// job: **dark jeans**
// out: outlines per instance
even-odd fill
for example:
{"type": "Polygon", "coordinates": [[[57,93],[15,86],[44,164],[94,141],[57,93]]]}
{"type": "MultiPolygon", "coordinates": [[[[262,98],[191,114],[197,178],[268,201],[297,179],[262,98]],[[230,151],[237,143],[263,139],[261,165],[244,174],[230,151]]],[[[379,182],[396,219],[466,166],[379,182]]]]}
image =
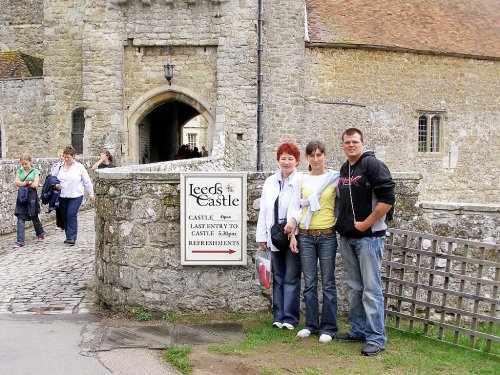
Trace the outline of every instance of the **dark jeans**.
{"type": "Polygon", "coordinates": [[[274,321],[284,323],[289,323],[296,327],[299,322],[300,312],[300,295],[301,273],[301,266],[299,254],[294,253],[289,250],[283,251],[271,252],[272,259],[273,281],[273,307],[274,321]]]}
{"type": "Polygon", "coordinates": [[[300,234],[298,239],[299,245],[301,262],[304,279],[304,294],[306,313],[306,323],[305,327],[313,333],[327,334],[334,337],[338,332],[337,313],[337,292],[335,278],[335,265],[337,249],[337,244],[336,233],[333,234],[316,236],[300,234]],[[319,324],[319,304],[317,292],[318,276],[318,269],[317,271],[318,259],[320,264],[323,297],[321,319],[319,324]]]}
{"type": "Polygon", "coordinates": [[[56,211],[56,225],[58,228],[65,229],[64,220],[62,216],[62,214],[60,208],[58,208],[54,211],[56,211]]]}
{"type": "Polygon", "coordinates": [[[60,198],[59,202],[60,202],[59,208],[61,212],[63,218],[66,235],[66,240],[76,241],[77,237],[78,225],[77,218],[77,214],[83,200],[83,196],[73,198],[60,198]]]}
{"type": "MultiPolygon", "coordinates": [[[[17,238],[16,242],[24,245],[25,241],[25,220],[21,218],[17,217],[17,238]]],[[[38,216],[39,215],[35,216],[31,217],[37,238],[45,234],[42,224],[38,216]]]]}

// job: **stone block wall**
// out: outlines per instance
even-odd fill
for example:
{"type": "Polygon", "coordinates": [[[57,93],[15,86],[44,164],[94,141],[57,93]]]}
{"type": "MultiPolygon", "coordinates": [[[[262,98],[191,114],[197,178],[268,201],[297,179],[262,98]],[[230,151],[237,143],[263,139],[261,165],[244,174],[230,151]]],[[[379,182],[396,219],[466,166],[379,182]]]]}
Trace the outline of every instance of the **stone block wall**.
{"type": "Polygon", "coordinates": [[[89,144],[90,152],[107,139],[117,143],[126,143],[128,131],[139,124],[126,124],[126,109],[140,95],[151,90],[168,89],[163,73],[163,65],[170,60],[175,66],[173,84],[196,93],[211,103],[216,121],[216,136],[214,140],[214,154],[221,155],[225,152],[230,163],[245,168],[254,165],[255,156],[256,34],[255,30],[256,4],[249,2],[234,2],[201,0],[194,3],[182,1],[159,2],[119,1],[87,1],[85,9],[85,26],[83,30],[83,101],[86,108],[86,124],[92,128],[89,144]]]}
{"type": "Polygon", "coordinates": [[[485,203],[499,203],[500,189],[497,177],[500,173],[498,154],[500,143],[498,136],[498,115],[500,108],[498,100],[498,80],[491,77],[500,77],[500,66],[499,62],[453,57],[370,50],[310,47],[306,49],[306,74],[308,78],[304,96],[307,114],[304,126],[296,131],[295,136],[302,144],[311,138],[311,126],[327,143],[332,164],[337,167],[345,158],[340,147],[340,136],[344,129],[355,125],[364,131],[368,148],[376,151],[377,156],[386,162],[392,172],[415,171],[423,176],[420,186],[420,199],[428,201],[485,203]],[[418,119],[420,111],[443,111],[441,152],[418,152],[418,119]]]}
{"type": "Polygon", "coordinates": [[[428,202],[424,201],[419,203],[420,216],[409,219],[402,227],[408,229],[430,234],[441,236],[455,237],[465,239],[500,244],[500,204],[474,204],[460,203],[428,202]]]}
{"type": "Polygon", "coordinates": [[[2,148],[1,157],[16,159],[20,157],[22,153],[28,152],[34,155],[45,155],[46,143],[37,141],[45,139],[49,136],[42,125],[44,123],[43,114],[43,78],[32,78],[30,79],[16,79],[0,80],[0,125],[2,148]]]}
{"type": "MultiPolygon", "coordinates": [[[[133,307],[142,307],[157,311],[165,311],[177,313],[186,312],[229,311],[258,311],[267,309],[269,302],[268,297],[262,294],[252,277],[254,272],[251,255],[246,266],[181,266],[180,261],[180,206],[179,177],[178,173],[140,172],[127,171],[127,167],[101,173],[96,186],[97,201],[96,230],[96,254],[97,294],[102,302],[118,310],[126,310],[133,307]]],[[[250,243],[255,243],[250,227],[248,234],[250,243]]],[[[253,254],[253,250],[249,250],[249,255],[253,254]]]]}
{"type": "MultiPolygon", "coordinates": [[[[58,150],[62,145],[71,144],[72,118],[72,112],[76,109],[84,106],[82,99],[82,31],[84,23],[83,19],[84,11],[87,5],[88,1],[62,2],[46,1],[44,11],[44,97],[43,102],[44,128],[51,136],[43,139],[46,147],[44,153],[39,156],[48,157],[56,155],[58,150]]],[[[91,124],[86,121],[85,126],[85,135],[90,134],[91,124]]],[[[86,144],[84,144],[84,155],[86,152],[86,144]]]]}
{"type": "Polygon", "coordinates": [[[18,51],[41,58],[43,57],[43,29],[42,25],[43,19],[43,0],[26,0],[22,1],[0,0],[0,51],[18,51]]]}
{"type": "Polygon", "coordinates": [[[216,100],[216,94],[217,74],[216,70],[217,52],[216,46],[210,46],[148,47],[125,47],[124,58],[124,81],[125,93],[124,98],[126,105],[132,104],[141,96],[153,89],[157,88],[159,84],[166,84],[163,65],[170,61],[175,62],[173,84],[187,88],[202,95],[205,99],[211,103],[212,108],[215,108],[216,100]]]}
{"type": "MultiPolygon", "coordinates": [[[[318,137],[325,141],[323,130],[314,124],[309,122],[306,116],[306,103],[303,97],[305,83],[308,79],[305,74],[305,58],[306,50],[304,42],[304,33],[305,5],[304,1],[276,0],[265,0],[264,4],[263,69],[263,87],[262,91],[263,101],[263,157],[264,170],[271,170],[276,164],[275,151],[278,145],[284,142],[292,142],[298,144],[301,151],[305,149],[307,142],[318,137]]],[[[303,155],[303,164],[307,164],[303,155]]]]}
{"type": "MultiPolygon", "coordinates": [[[[2,192],[0,195],[0,235],[15,233],[17,220],[16,216],[14,215],[17,196],[17,190],[14,184],[15,174],[20,165],[19,158],[15,159],[8,159],[0,160],[0,188],[2,192]]],[[[59,160],[56,158],[36,158],[34,153],[30,152],[32,157],[32,166],[40,170],[41,174],[41,181],[38,190],[38,195],[40,196],[42,186],[46,176],[50,173],[52,165],[59,160]]],[[[44,225],[55,222],[55,212],[47,213],[47,205],[41,205],[41,212],[39,217],[44,225]]],[[[96,161],[98,157],[89,157],[87,158],[78,158],[78,161],[85,165],[93,181],[95,181],[96,173],[91,171],[91,167],[96,161]]],[[[87,195],[85,192],[84,201],[81,208],[83,210],[91,208],[92,204],[86,199],[87,195]]],[[[32,229],[26,229],[27,234],[32,229]]]]}
{"type": "MultiPolygon", "coordinates": [[[[258,1],[180,0],[163,1],[91,0],[77,2],[32,0],[19,2],[0,1],[0,40],[9,40],[21,50],[44,58],[43,88],[34,80],[0,84],[0,98],[8,104],[0,109],[0,125],[3,157],[17,158],[13,145],[23,144],[16,128],[30,128],[32,117],[38,125],[34,153],[41,157],[52,157],[60,146],[71,142],[71,113],[75,108],[85,107],[84,155],[97,154],[102,146],[111,149],[120,158],[127,157],[129,132],[140,124],[127,124],[128,107],[149,91],[169,90],[161,68],[168,60],[175,64],[173,84],[207,101],[215,125],[209,130],[213,138],[213,156],[223,156],[231,170],[255,170],[257,158],[257,95],[258,1]],[[43,54],[37,51],[43,39],[43,54]]],[[[277,145],[285,141],[293,141],[302,151],[309,140],[318,138],[326,142],[328,167],[338,169],[345,158],[339,146],[341,131],[354,125],[365,131],[367,144],[395,172],[413,171],[421,174],[420,197],[427,201],[485,203],[499,203],[500,190],[498,182],[500,167],[495,150],[500,149],[498,133],[498,79],[500,71],[498,61],[398,52],[311,46],[304,43],[304,0],[264,0],[263,76],[263,168],[270,171],[275,165],[274,153],[277,145]],[[442,114],[442,151],[435,153],[417,152],[418,118],[420,111],[437,111],[442,114]]],[[[304,155],[300,170],[307,168],[304,155]]]]}
{"type": "MultiPolygon", "coordinates": [[[[178,173],[161,169],[173,163],[158,163],[145,166],[124,167],[100,172],[96,184],[96,257],[97,291],[100,301],[118,310],[126,310],[135,307],[143,307],[151,310],[176,313],[216,311],[256,311],[269,309],[270,303],[269,292],[262,292],[253,279],[254,275],[253,261],[257,248],[255,233],[262,184],[269,173],[249,172],[247,176],[247,225],[248,261],[246,266],[181,266],[180,231],[180,179],[178,173]]],[[[400,205],[399,217],[410,217],[414,215],[419,175],[406,175],[397,180],[398,201],[405,202],[400,205]]],[[[196,163],[176,162],[184,170],[224,171],[223,165],[218,164],[216,159],[209,160],[196,163]]],[[[347,309],[347,288],[342,278],[342,263],[339,253],[337,274],[339,295],[339,311],[345,313],[347,309]]]]}

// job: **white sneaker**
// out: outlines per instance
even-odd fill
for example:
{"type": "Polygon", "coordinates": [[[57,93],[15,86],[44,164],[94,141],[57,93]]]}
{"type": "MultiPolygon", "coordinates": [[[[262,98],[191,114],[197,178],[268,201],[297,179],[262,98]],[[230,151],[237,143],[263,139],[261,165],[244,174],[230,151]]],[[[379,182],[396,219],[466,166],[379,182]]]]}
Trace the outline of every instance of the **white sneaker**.
{"type": "Polygon", "coordinates": [[[282,326],[283,329],[293,330],[295,328],[292,324],[288,323],[283,323],[282,326]]]}
{"type": "Polygon", "coordinates": [[[281,329],[283,326],[283,324],[279,322],[273,322],[272,325],[273,328],[276,328],[281,329]]]}
{"type": "Polygon", "coordinates": [[[321,334],[320,339],[319,337],[319,342],[322,343],[328,343],[332,341],[332,336],[331,336],[327,334],[321,334]]]}
{"type": "Polygon", "coordinates": [[[300,330],[297,334],[297,337],[305,338],[310,336],[311,335],[311,331],[308,329],[304,329],[300,330]]]}

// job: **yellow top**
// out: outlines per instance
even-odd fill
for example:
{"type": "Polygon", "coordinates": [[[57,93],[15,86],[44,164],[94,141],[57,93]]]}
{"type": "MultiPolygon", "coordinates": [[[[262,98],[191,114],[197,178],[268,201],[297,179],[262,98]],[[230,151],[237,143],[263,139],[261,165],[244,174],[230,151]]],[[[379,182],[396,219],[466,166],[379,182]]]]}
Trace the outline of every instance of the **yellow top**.
{"type": "MultiPolygon", "coordinates": [[[[334,208],[336,192],[332,183],[324,189],[319,198],[320,210],[313,213],[309,227],[309,229],[324,229],[333,227],[335,224],[334,208]]],[[[325,175],[317,176],[305,175],[303,180],[302,189],[302,198],[306,199],[322,185],[325,175]]],[[[300,228],[306,228],[303,224],[308,208],[307,206],[302,208],[302,215],[300,224],[300,228]]]]}

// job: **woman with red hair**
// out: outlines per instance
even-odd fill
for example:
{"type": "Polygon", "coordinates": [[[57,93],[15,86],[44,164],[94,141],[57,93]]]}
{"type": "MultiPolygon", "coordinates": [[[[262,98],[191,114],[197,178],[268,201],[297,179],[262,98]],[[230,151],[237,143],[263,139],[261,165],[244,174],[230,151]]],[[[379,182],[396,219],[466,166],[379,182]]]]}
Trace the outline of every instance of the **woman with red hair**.
{"type": "Polygon", "coordinates": [[[278,198],[278,217],[279,223],[287,222],[284,231],[289,235],[295,234],[297,218],[293,217],[299,207],[301,184],[301,175],[296,168],[300,161],[300,152],[296,145],[289,143],[283,143],[277,149],[277,158],[279,169],[272,175],[267,178],[263,186],[260,202],[260,209],[256,233],[256,240],[262,249],[270,249],[273,274],[273,300],[272,304],[273,314],[273,327],[293,330],[299,322],[300,312],[300,294],[301,276],[300,255],[289,250],[278,250],[271,241],[271,229],[275,219],[275,203],[278,198]]]}

